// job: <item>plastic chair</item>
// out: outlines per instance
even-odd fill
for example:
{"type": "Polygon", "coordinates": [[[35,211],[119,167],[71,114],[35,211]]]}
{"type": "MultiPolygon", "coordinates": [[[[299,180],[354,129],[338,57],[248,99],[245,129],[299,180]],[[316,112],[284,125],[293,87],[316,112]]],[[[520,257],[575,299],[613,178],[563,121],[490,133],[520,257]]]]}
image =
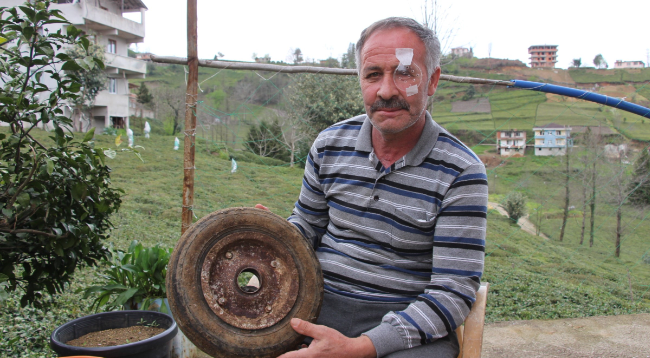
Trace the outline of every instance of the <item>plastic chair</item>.
{"type": "Polygon", "coordinates": [[[485,312],[489,283],[483,282],[476,294],[476,300],[470,312],[463,325],[459,326],[456,330],[460,348],[460,352],[457,358],[480,358],[481,356],[482,345],[485,316],[485,312]]]}

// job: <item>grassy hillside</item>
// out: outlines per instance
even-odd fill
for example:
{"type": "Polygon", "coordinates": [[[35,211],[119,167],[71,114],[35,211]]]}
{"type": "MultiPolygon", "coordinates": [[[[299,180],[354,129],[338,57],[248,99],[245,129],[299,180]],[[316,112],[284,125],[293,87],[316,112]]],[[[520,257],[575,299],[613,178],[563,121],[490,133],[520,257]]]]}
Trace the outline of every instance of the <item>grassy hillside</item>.
{"type": "MultiPolygon", "coordinates": [[[[646,141],[650,141],[650,121],[643,117],[582,100],[516,89],[508,89],[496,86],[484,85],[473,85],[477,93],[474,97],[488,97],[492,106],[492,113],[451,113],[451,102],[460,101],[471,85],[441,82],[435,97],[435,102],[431,110],[436,121],[449,127],[453,130],[474,130],[485,136],[494,136],[495,131],[502,129],[519,129],[530,130],[534,127],[552,123],[570,126],[592,126],[605,125],[631,139],[646,141]]],[[[506,80],[516,79],[556,84],[573,88],[577,87],[619,98],[644,106],[650,106],[650,68],[622,70],[570,69],[535,69],[519,66],[500,66],[500,60],[494,59],[494,65],[486,67],[487,59],[473,59],[459,58],[443,66],[442,71],[453,75],[506,80]]],[[[492,137],[489,142],[495,142],[492,137]]]]}
{"type": "MultiPolygon", "coordinates": [[[[513,158],[488,171],[491,200],[496,201],[508,192],[515,189],[526,192],[533,205],[542,205],[549,219],[542,220],[542,230],[551,240],[528,234],[511,224],[508,219],[493,212],[488,215],[485,280],[492,284],[488,298],[487,321],[561,318],[646,312],[650,312],[650,256],[646,233],[650,231],[650,223],[645,219],[648,213],[625,207],[626,235],[623,242],[621,259],[613,258],[613,207],[598,202],[596,240],[593,248],[578,244],[580,225],[580,212],[575,212],[567,227],[567,236],[563,242],[558,242],[562,193],[561,159],[529,156],[522,158],[513,158]],[[635,300],[630,301],[630,288],[635,300]]],[[[121,211],[113,217],[114,228],[110,241],[115,247],[125,249],[132,240],[138,240],[147,245],[162,244],[172,248],[180,237],[180,221],[183,166],[182,151],[173,151],[173,137],[153,136],[150,140],[136,135],[136,144],[146,147],[141,152],[144,163],[130,153],[121,153],[109,163],[113,169],[112,178],[114,185],[125,190],[124,201],[121,211]]],[[[198,218],[218,209],[262,203],[283,217],[288,216],[300,190],[302,170],[279,162],[261,158],[248,162],[240,152],[231,153],[240,156],[237,173],[231,173],[231,164],[228,157],[210,147],[210,141],[198,140],[196,150],[195,214],[198,218]]],[[[0,325],[4,334],[0,346],[4,356],[37,357],[50,354],[46,339],[53,328],[70,319],[91,313],[89,309],[90,300],[84,300],[74,291],[96,280],[96,268],[87,268],[79,271],[68,291],[51,299],[47,309],[21,308],[14,298],[0,305],[0,325]]],[[[97,135],[96,146],[114,147],[114,137],[97,135]]],[[[36,136],[47,142],[46,133],[38,132],[36,136]]]]}
{"type": "MultiPolygon", "coordinates": [[[[639,116],[582,100],[518,89],[509,89],[497,86],[475,85],[476,97],[487,97],[491,105],[492,113],[463,113],[451,112],[452,103],[461,100],[471,86],[464,84],[441,82],[435,96],[434,104],[430,109],[435,120],[452,130],[471,130],[477,132],[492,144],[497,130],[520,129],[531,131],[533,127],[553,123],[570,126],[608,126],[632,140],[650,141],[650,122],[639,116]]],[[[227,130],[231,135],[230,143],[239,148],[251,125],[272,117],[283,111],[282,104],[289,94],[287,89],[297,77],[281,73],[275,73],[199,68],[199,90],[197,115],[207,138],[215,136],[208,127],[216,119],[230,123],[227,130]]],[[[506,80],[519,79],[557,84],[570,87],[579,87],[646,106],[650,106],[650,69],[611,70],[581,69],[536,69],[512,65],[513,61],[459,58],[445,64],[442,69],[443,73],[465,76],[506,80]]],[[[144,82],[153,88],[160,87],[185,88],[186,74],[184,66],[149,64],[147,78],[132,81],[137,84],[144,82]]],[[[163,121],[168,121],[167,117],[157,119],[163,121]]]]}

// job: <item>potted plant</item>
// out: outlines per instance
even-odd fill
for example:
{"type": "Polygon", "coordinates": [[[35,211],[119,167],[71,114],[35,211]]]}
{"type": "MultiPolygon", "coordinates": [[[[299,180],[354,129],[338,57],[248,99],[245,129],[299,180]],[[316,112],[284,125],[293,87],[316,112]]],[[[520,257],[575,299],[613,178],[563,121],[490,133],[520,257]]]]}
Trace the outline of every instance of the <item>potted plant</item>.
{"type": "Polygon", "coordinates": [[[82,317],[67,323],[57,328],[51,335],[50,342],[51,347],[59,356],[90,355],[99,357],[142,358],[166,358],[172,356],[173,344],[173,339],[177,334],[178,328],[171,316],[162,313],[149,311],[111,311],[82,317]],[[113,332],[117,329],[121,329],[138,326],[159,328],[162,332],[143,340],[135,341],[128,336],[124,338],[115,337],[113,332]],[[105,336],[104,340],[109,340],[109,345],[85,344],[86,336],[94,333],[99,333],[105,336]],[[82,340],[73,344],[72,340],[82,340]]]}
{"type": "Polygon", "coordinates": [[[164,248],[158,245],[147,249],[140,243],[134,240],[126,252],[111,250],[111,257],[103,262],[107,267],[99,276],[105,280],[104,284],[85,288],[84,299],[96,295],[93,306],[96,310],[104,306],[107,310],[122,309],[131,309],[152,310],[170,314],[166,301],[166,292],[165,281],[168,262],[172,252],[172,248],[164,248]]]}
{"type": "MultiPolygon", "coordinates": [[[[167,272],[167,266],[172,252],[172,248],[164,248],[157,245],[148,249],[134,239],[125,253],[119,250],[110,250],[111,257],[103,262],[106,267],[99,276],[105,281],[100,285],[92,286],[85,289],[84,298],[96,296],[92,306],[97,310],[103,307],[107,310],[123,309],[128,310],[144,310],[155,311],[171,315],[167,301],[165,280],[167,272]]],[[[172,341],[174,356],[181,358],[193,358],[197,352],[196,347],[179,331],[172,341]]]]}

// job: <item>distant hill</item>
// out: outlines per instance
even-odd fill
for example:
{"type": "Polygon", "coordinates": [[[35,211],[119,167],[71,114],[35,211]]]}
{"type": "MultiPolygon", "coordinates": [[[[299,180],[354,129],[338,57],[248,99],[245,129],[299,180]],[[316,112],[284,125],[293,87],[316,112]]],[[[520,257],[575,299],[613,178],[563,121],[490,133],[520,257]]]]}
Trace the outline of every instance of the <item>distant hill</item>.
{"type": "MultiPolygon", "coordinates": [[[[650,121],[640,116],[583,100],[536,92],[485,85],[472,85],[447,82],[441,82],[430,110],[434,119],[452,131],[461,131],[475,133],[471,137],[483,143],[493,143],[496,131],[506,129],[517,129],[528,130],[530,139],[533,127],[551,123],[575,126],[609,127],[617,135],[623,135],[630,139],[646,141],[650,140],[650,121]],[[489,105],[484,101],[478,101],[474,110],[465,103],[461,106],[451,104],[460,101],[465,101],[477,98],[488,98],[491,111],[485,114],[484,108],[489,105]],[[452,108],[466,108],[465,112],[452,111],[452,108]]],[[[527,67],[521,61],[500,59],[457,58],[443,65],[441,72],[454,75],[505,80],[516,79],[555,84],[575,88],[580,88],[629,101],[650,108],[650,68],[621,70],[617,69],[601,70],[592,68],[562,69],[557,68],[541,69],[527,67]]]]}
{"type": "MultiPolygon", "coordinates": [[[[476,142],[493,143],[496,131],[503,129],[519,129],[531,131],[533,127],[553,122],[573,126],[605,126],[611,128],[614,133],[623,135],[630,139],[646,141],[650,140],[650,122],[644,118],[608,107],[581,100],[536,92],[485,85],[468,85],[441,81],[430,109],[434,119],[452,131],[472,132],[476,142]],[[481,109],[473,111],[471,106],[464,112],[452,112],[452,102],[485,97],[489,103],[490,112],[482,110],[487,105],[483,99],[481,109]]],[[[197,114],[204,123],[214,122],[216,117],[221,122],[237,123],[237,128],[232,130],[239,135],[245,135],[250,124],[255,123],[277,109],[288,87],[296,77],[283,73],[224,70],[200,67],[199,74],[200,89],[198,98],[200,105],[197,114]]],[[[563,69],[534,69],[517,60],[486,58],[443,59],[442,73],[454,75],[505,80],[517,79],[555,84],[568,87],[581,88],[626,100],[650,108],[650,69],[604,70],[591,68],[563,69]]],[[[153,89],[162,86],[185,89],[186,72],[183,66],[149,63],[147,78],[132,80],[136,84],[144,82],[153,89]]]]}

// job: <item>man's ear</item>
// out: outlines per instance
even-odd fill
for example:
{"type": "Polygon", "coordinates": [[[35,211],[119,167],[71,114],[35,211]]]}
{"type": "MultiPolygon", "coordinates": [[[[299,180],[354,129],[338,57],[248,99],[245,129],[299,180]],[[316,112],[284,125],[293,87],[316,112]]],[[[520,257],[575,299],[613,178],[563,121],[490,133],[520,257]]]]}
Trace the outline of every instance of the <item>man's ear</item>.
{"type": "Polygon", "coordinates": [[[435,92],[437,88],[441,73],[441,71],[440,67],[436,67],[435,71],[432,74],[429,80],[427,91],[428,96],[432,96],[435,92]]]}

